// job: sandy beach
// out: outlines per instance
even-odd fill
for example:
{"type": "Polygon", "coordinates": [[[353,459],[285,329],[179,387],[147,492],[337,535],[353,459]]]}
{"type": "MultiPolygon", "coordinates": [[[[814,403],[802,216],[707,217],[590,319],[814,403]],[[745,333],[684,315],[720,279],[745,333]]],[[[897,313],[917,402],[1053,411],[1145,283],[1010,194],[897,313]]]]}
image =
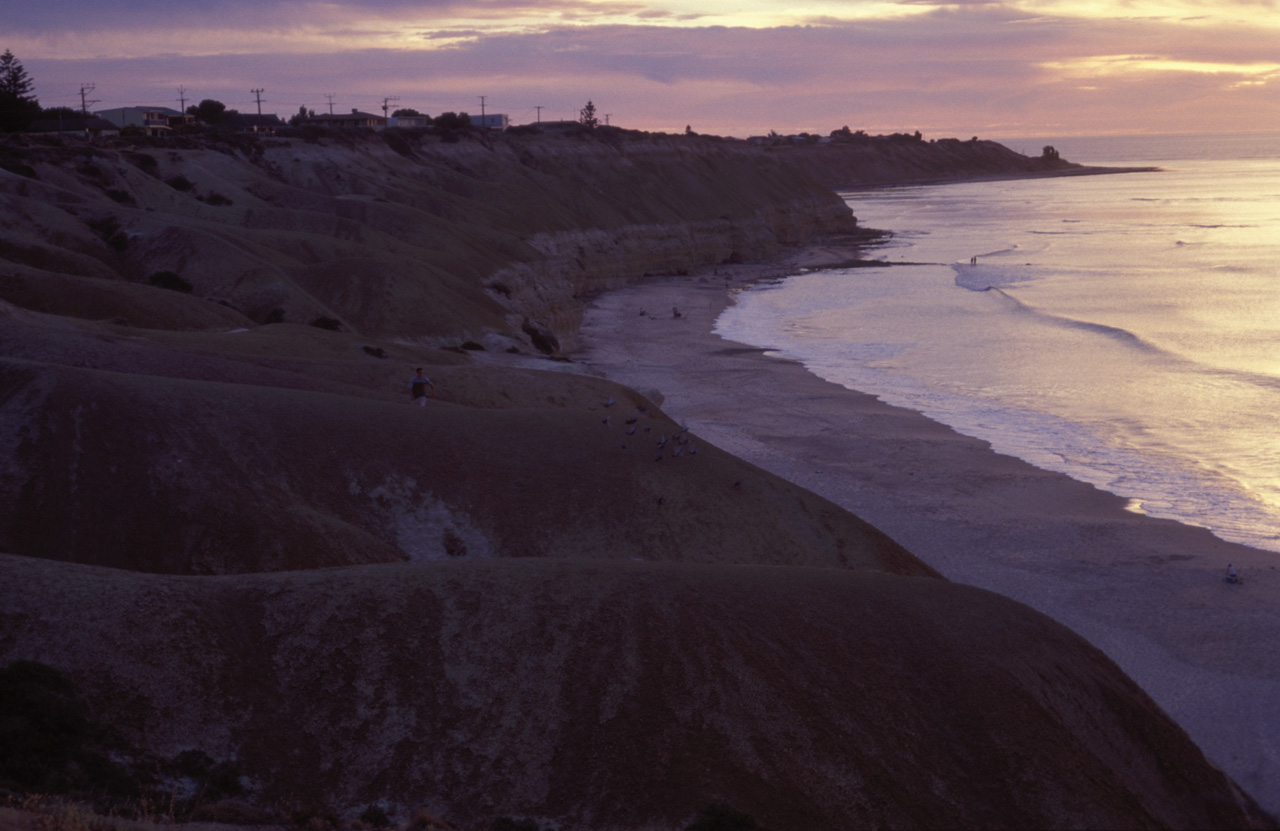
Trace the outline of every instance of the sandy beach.
{"type": "Polygon", "coordinates": [[[1280,812],[1280,669],[1274,655],[1280,639],[1280,555],[1218,540],[1206,530],[1126,511],[1127,500],[991,450],[989,446],[916,413],[819,379],[798,364],[712,334],[715,319],[737,292],[756,282],[811,268],[844,265],[857,253],[836,245],[810,247],[769,265],[723,266],[697,275],[652,280],[598,297],[586,313],[576,360],[647,394],[658,393],[664,410],[695,435],[833,501],[875,525],[952,580],[999,592],[1054,617],[1101,648],[1175,719],[1213,760],[1274,814],[1280,812]],[[1229,563],[1245,578],[1236,586],[1222,580],[1229,563]]]}

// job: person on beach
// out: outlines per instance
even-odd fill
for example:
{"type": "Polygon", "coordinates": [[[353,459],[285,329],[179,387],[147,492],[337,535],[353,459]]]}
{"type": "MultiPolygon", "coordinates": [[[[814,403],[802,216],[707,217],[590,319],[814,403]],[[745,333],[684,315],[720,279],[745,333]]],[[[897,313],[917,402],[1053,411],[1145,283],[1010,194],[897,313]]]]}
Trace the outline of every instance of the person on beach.
{"type": "Polygon", "coordinates": [[[416,403],[420,406],[425,407],[426,403],[427,392],[429,388],[432,399],[436,397],[435,387],[431,380],[424,373],[424,369],[420,367],[416,369],[416,374],[410,379],[409,384],[411,399],[411,403],[416,403]]]}
{"type": "Polygon", "coordinates": [[[1234,584],[1239,582],[1238,574],[1233,564],[1229,564],[1227,568],[1227,574],[1225,578],[1226,582],[1234,584]]]}

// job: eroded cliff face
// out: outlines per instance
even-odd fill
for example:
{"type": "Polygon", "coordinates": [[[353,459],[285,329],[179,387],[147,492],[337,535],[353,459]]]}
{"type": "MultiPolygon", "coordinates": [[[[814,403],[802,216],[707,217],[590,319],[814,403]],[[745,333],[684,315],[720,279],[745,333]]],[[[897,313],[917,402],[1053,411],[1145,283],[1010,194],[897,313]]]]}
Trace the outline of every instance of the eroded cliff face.
{"type": "Polygon", "coordinates": [[[570,343],[586,298],[632,279],[776,253],[784,245],[853,230],[849,210],[823,183],[824,157],[683,137],[624,137],[607,134],[434,143],[389,136],[99,147],[79,144],[0,145],[0,662],[40,661],[78,685],[106,734],[125,736],[145,769],[197,750],[238,766],[252,785],[242,799],[356,816],[375,803],[406,819],[422,806],[467,828],[490,829],[501,816],[583,831],[683,828],[708,803],[727,802],[775,829],[870,827],[1275,827],[1117,668],[1077,637],[1017,603],[950,583],[863,520],[686,432],[645,395],[551,361],[436,347],[471,339],[530,353],[534,341],[570,343]],[[427,366],[440,397],[408,407],[405,380],[414,367],[427,366]]]}
{"type": "Polygon", "coordinates": [[[678,274],[718,264],[765,260],[778,256],[786,245],[799,243],[825,235],[851,232],[856,224],[844,206],[836,206],[823,196],[769,206],[752,216],[736,220],[727,218],[666,224],[632,225],[614,229],[592,229],[539,233],[526,241],[541,255],[532,261],[516,263],[495,271],[490,284],[509,290],[513,312],[540,320],[557,336],[562,350],[571,351],[583,311],[583,299],[651,275],[678,274]]]}
{"type": "Polygon", "coordinates": [[[5,228],[0,298],[25,308],[151,327],[207,325],[210,314],[198,301],[212,300],[245,323],[334,321],[350,332],[438,345],[493,338],[532,347],[521,326],[527,317],[550,329],[566,347],[572,340],[584,297],[644,276],[775,255],[781,246],[851,229],[855,223],[846,206],[802,165],[744,144],[679,137],[482,137],[455,144],[392,135],[220,143],[94,146],[48,143],[8,148],[0,180],[0,201],[15,221],[5,228]],[[153,277],[174,274],[191,290],[185,299],[165,290],[153,277]],[[168,314],[148,311],[159,302],[173,308],[168,314]]]}

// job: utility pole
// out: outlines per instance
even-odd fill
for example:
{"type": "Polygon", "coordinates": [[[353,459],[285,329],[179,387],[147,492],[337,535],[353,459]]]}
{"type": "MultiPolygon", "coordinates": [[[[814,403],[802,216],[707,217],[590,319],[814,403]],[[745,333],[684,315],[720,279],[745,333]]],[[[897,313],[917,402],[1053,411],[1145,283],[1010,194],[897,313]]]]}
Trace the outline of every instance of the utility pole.
{"type": "Polygon", "coordinates": [[[479,96],[481,105],[481,121],[480,123],[481,129],[486,129],[485,118],[485,102],[486,96],[481,95],[483,96],[479,96]]]}
{"type": "Polygon", "coordinates": [[[261,87],[256,89],[251,89],[250,92],[255,95],[257,106],[257,113],[260,117],[262,114],[261,106],[262,102],[261,96],[264,91],[261,87]]]}
{"type": "Polygon", "coordinates": [[[604,116],[606,126],[610,126],[609,125],[611,114],[607,113],[604,116]]]}
{"type": "Polygon", "coordinates": [[[384,118],[389,117],[389,104],[392,102],[399,102],[399,97],[384,97],[382,108],[384,112],[384,118]]]}
{"type": "Polygon", "coordinates": [[[329,114],[333,116],[333,110],[334,106],[333,99],[336,95],[333,93],[324,93],[324,97],[327,99],[329,108],[329,114]]]}
{"type": "Polygon", "coordinates": [[[178,88],[180,107],[182,112],[185,114],[186,110],[185,100],[186,100],[185,94],[186,92],[185,87],[180,85],[178,88]]]}
{"type": "Polygon", "coordinates": [[[81,85],[80,94],[82,101],[82,115],[87,117],[88,113],[87,109],[88,105],[93,104],[100,103],[100,99],[88,99],[87,95],[95,90],[95,85],[91,83],[85,83],[81,85]]]}
{"type": "Polygon", "coordinates": [[[541,121],[540,114],[541,116],[541,111],[544,107],[544,105],[534,105],[537,112],[537,123],[540,125],[541,121]]]}

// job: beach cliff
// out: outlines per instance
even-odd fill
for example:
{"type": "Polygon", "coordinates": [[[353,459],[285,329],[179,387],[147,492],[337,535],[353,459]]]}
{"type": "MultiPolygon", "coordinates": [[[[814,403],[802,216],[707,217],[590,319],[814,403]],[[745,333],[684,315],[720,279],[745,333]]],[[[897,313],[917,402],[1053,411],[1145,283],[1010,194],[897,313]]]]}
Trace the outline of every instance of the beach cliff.
{"type": "Polygon", "coordinates": [[[1029,159],[983,142],[904,142],[786,147],[610,131],[468,137],[456,142],[406,133],[114,143],[12,140],[0,147],[0,664],[15,749],[0,762],[5,788],[107,795],[126,807],[168,792],[180,818],[343,825],[383,817],[456,828],[671,829],[730,815],[773,829],[892,827],[1274,827],[1274,823],[1099,651],[1051,620],[1001,596],[951,583],[874,527],[828,501],[718,449],[664,415],[657,396],[609,382],[565,360],[591,296],[649,277],[774,257],[789,246],[836,238],[853,247],[867,237],[831,188],[867,181],[1079,171],[1062,160],[1029,159]],[[37,717],[54,700],[89,726],[69,735],[37,717]],[[436,395],[410,407],[407,380],[417,366],[432,377],[436,395]]]}

